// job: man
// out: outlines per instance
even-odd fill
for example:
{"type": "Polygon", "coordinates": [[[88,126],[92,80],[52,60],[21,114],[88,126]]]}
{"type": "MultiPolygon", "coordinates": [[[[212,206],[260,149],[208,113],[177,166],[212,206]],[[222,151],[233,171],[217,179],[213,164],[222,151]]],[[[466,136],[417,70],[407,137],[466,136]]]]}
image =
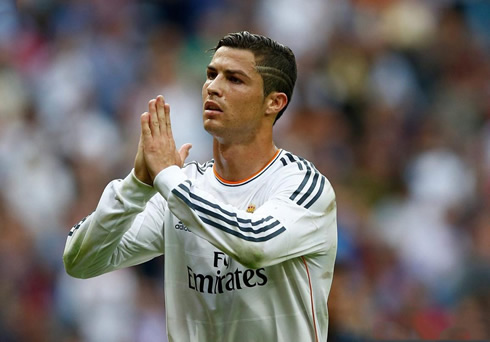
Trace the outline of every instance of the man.
{"type": "Polygon", "coordinates": [[[220,341],[295,341],[326,341],[328,324],[327,299],[331,285],[337,244],[335,196],[330,184],[311,163],[275,146],[272,137],[272,127],[290,101],[296,77],[296,65],[294,56],[290,49],[266,37],[245,32],[227,35],[219,41],[207,70],[207,79],[202,89],[204,127],[213,137],[214,159],[204,164],[193,163],[183,164],[191,145],[186,144],[177,152],[172,135],[169,106],[160,95],[149,102],[149,111],[141,115],[141,136],[133,170],[125,179],[111,182],[105,190],[95,211],[70,231],[64,254],[65,268],[70,275],[82,278],[92,277],[113,270],[141,263],[165,253],[165,292],[168,341],[220,341]]]}

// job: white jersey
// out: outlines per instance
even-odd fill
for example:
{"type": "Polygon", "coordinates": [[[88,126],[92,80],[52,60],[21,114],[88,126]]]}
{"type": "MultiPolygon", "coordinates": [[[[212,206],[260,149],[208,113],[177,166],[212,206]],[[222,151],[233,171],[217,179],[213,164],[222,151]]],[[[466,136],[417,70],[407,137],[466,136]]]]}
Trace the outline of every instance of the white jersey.
{"type": "Polygon", "coordinates": [[[334,191],[326,179],[311,163],[284,150],[279,150],[272,160],[259,172],[243,182],[227,182],[214,173],[213,160],[204,164],[190,163],[182,168],[172,166],[160,172],[151,187],[137,180],[133,172],[124,179],[111,182],[106,188],[94,213],[72,228],[67,241],[64,254],[65,267],[72,276],[83,278],[92,277],[113,270],[141,263],[165,253],[164,283],[168,339],[173,342],[220,342],[279,341],[283,342],[326,341],[328,325],[327,300],[331,285],[337,246],[336,208],[334,191]]]}

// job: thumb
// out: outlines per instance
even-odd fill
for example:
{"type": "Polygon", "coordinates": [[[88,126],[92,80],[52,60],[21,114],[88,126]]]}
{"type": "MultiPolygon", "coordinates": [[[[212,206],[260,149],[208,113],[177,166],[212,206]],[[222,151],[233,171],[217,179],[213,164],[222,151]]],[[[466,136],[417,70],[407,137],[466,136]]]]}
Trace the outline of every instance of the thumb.
{"type": "Polygon", "coordinates": [[[189,143],[185,143],[187,144],[182,145],[178,152],[180,156],[181,160],[181,164],[180,166],[182,167],[184,163],[186,158],[188,157],[190,149],[192,148],[192,145],[189,143]]]}

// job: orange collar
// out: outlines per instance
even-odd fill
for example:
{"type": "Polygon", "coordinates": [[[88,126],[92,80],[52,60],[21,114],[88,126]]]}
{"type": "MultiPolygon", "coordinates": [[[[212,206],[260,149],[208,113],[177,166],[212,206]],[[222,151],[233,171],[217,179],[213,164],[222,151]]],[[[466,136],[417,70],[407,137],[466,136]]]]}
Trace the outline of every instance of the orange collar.
{"type": "Polygon", "coordinates": [[[217,172],[215,168],[215,163],[213,166],[213,170],[215,177],[221,181],[222,183],[230,185],[237,185],[248,181],[252,179],[258,175],[262,172],[275,160],[279,153],[280,153],[281,149],[278,149],[274,155],[268,163],[258,171],[249,177],[246,178],[238,181],[230,181],[226,180],[220,176],[217,172]]]}

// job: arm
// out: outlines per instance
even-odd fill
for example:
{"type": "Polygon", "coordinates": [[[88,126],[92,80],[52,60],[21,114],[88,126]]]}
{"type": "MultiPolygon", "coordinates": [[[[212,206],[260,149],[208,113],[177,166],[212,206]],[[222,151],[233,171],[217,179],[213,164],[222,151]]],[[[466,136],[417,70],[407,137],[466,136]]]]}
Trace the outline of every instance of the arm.
{"type": "Polygon", "coordinates": [[[155,196],[155,190],[151,187],[138,181],[132,173],[123,180],[117,180],[109,183],[102,195],[96,210],[90,215],[72,228],[69,234],[65,247],[63,259],[67,273],[77,278],[87,278],[96,276],[113,270],[138,264],[160,255],[164,252],[163,240],[164,202],[160,195],[155,196]]]}
{"type": "Polygon", "coordinates": [[[217,200],[193,184],[178,167],[169,167],[160,172],[154,180],[154,187],[167,199],[169,208],[184,224],[191,228],[192,232],[203,238],[245,266],[251,268],[258,268],[275,264],[300,256],[327,253],[336,246],[336,212],[334,192],[324,177],[318,173],[317,184],[312,193],[308,194],[309,189],[304,189],[294,195],[304,177],[300,173],[284,175],[277,183],[282,185],[273,196],[253,213],[249,213],[217,200]],[[304,194],[309,199],[300,201],[304,194]]]}
{"type": "MultiPolygon", "coordinates": [[[[134,168],[130,175],[123,180],[113,181],[106,187],[96,210],[72,229],[67,240],[63,257],[64,262],[67,273],[75,277],[84,278],[93,277],[116,269],[133,265],[146,261],[164,252],[163,233],[164,212],[165,204],[161,196],[153,196],[157,192],[151,187],[153,180],[151,169],[147,167],[147,163],[154,160],[161,161],[160,154],[161,146],[149,143],[149,139],[156,131],[160,137],[165,130],[160,134],[159,126],[165,127],[164,111],[169,111],[169,107],[164,102],[162,96],[159,100],[159,113],[157,118],[156,100],[150,100],[149,105],[149,111],[141,115],[142,129],[138,149],[135,159],[134,168]],[[153,126],[150,130],[150,121],[153,126]]],[[[170,149],[169,156],[181,166],[187,156],[191,145],[184,145],[180,152],[170,149]]]]}

